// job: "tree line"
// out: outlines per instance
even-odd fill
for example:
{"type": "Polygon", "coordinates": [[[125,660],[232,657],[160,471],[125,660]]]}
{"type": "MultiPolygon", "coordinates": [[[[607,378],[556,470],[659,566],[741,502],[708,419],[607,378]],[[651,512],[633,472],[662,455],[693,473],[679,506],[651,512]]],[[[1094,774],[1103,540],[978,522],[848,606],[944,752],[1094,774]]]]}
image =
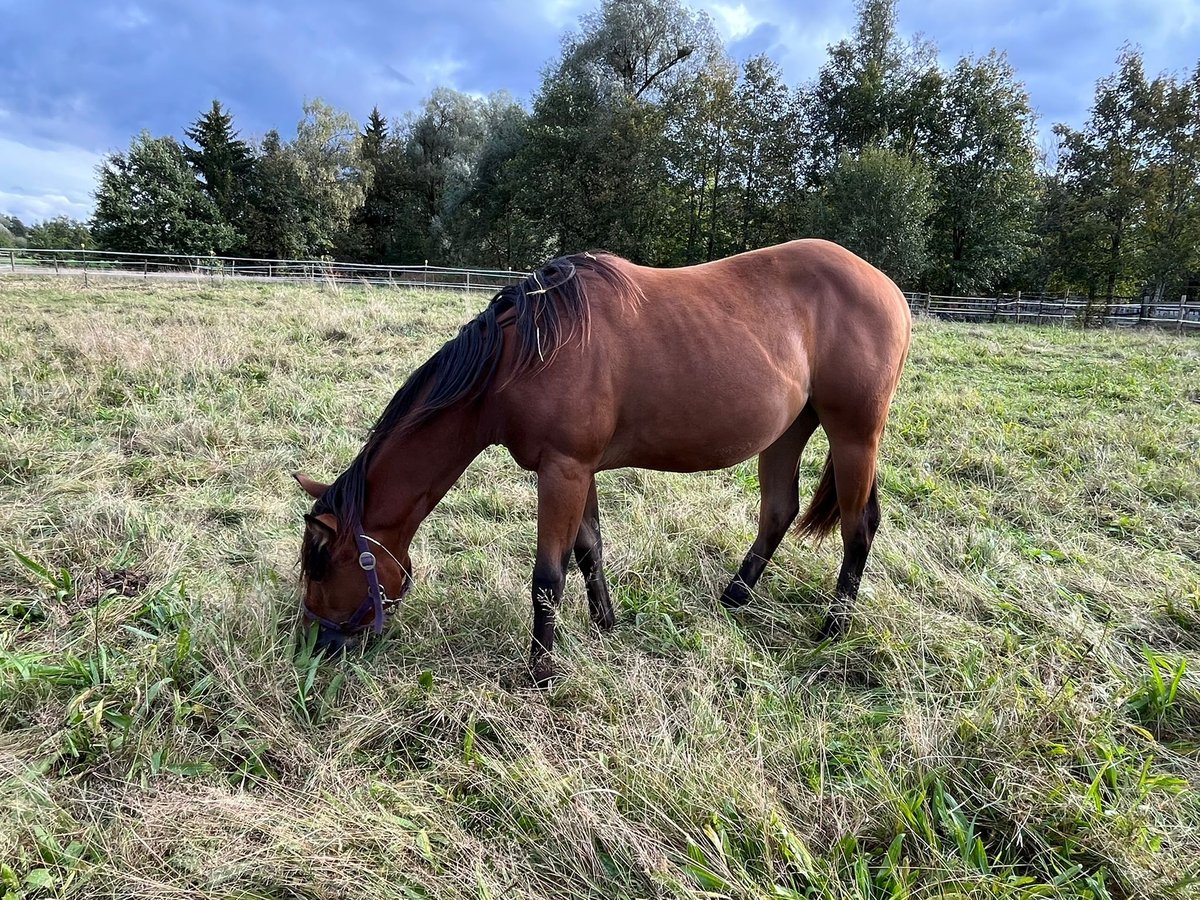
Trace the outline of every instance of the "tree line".
{"type": "Polygon", "coordinates": [[[768,56],[732,62],[708,17],[676,0],[605,0],[566,35],[528,108],[503,91],[484,98],[438,87],[419,110],[390,121],[376,107],[364,124],[318,100],[306,104],[294,136],[243,140],[219,100],[177,138],[143,133],[101,165],[90,238],[100,248],[129,251],[529,268],[561,253],[600,247],[654,266],[691,264],[802,236],[829,237],[866,257],[907,288],[955,294],[1027,290],[1067,292],[1101,298],[1145,292],[1173,297],[1200,286],[1200,64],[1189,76],[1147,75],[1141,52],[1125,47],[1113,73],[1099,80],[1089,117],[1080,129],[1055,125],[1057,145],[1048,158],[1038,149],[1037,122],[1025,87],[1002,52],[942,65],[933,44],[898,33],[895,0],[859,0],[854,32],[832,46],[813,81],[792,87],[768,56]]]}

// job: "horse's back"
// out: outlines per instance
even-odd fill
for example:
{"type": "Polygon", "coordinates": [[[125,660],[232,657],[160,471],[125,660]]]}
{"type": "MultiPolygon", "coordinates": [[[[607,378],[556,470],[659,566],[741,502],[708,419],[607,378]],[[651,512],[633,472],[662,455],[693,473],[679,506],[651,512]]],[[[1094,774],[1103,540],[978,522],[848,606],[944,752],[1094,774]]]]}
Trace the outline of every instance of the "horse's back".
{"type": "MultiPolygon", "coordinates": [[[[633,313],[637,328],[622,327],[626,334],[641,333],[650,345],[657,335],[674,334],[696,355],[719,370],[769,363],[769,368],[805,374],[819,382],[858,380],[861,391],[873,391],[876,380],[886,386],[889,398],[907,353],[911,329],[911,314],[902,292],[886,274],[839,245],[820,239],[802,239],[695,266],[675,269],[631,268],[631,276],[648,300],[633,313]]],[[[627,319],[630,311],[618,310],[618,318],[627,319]]]]}
{"type": "Polygon", "coordinates": [[[656,269],[618,261],[640,295],[634,301],[607,296],[602,283],[589,290],[589,339],[581,353],[560,353],[552,367],[524,392],[517,388],[513,408],[555,423],[576,453],[597,455],[597,468],[628,466],[686,471],[726,467],[758,453],[786,431],[810,401],[838,404],[857,397],[868,407],[886,410],[907,350],[910,323],[904,298],[888,277],[845,249],[825,241],[800,240],[691,267],[656,269]]]}
{"type": "Polygon", "coordinates": [[[705,317],[743,321],[755,328],[768,321],[778,326],[796,322],[844,326],[867,320],[889,332],[908,333],[911,324],[908,308],[901,291],[887,275],[840,245],[821,239],[801,239],[693,266],[670,269],[658,269],[628,264],[632,279],[654,302],[648,307],[703,324],[705,317]]]}

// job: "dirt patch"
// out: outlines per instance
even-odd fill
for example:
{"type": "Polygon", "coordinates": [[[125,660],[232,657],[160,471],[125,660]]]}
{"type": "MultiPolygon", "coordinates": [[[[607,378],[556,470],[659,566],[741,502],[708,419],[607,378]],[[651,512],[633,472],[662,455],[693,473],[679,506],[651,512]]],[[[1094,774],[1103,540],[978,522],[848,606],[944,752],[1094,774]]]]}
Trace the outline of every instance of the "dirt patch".
{"type": "Polygon", "coordinates": [[[83,609],[93,607],[109,596],[135,597],[147,589],[151,578],[146,574],[131,568],[124,568],[113,570],[98,567],[90,577],[81,580],[77,588],[75,597],[67,602],[68,612],[73,613],[83,609]]]}

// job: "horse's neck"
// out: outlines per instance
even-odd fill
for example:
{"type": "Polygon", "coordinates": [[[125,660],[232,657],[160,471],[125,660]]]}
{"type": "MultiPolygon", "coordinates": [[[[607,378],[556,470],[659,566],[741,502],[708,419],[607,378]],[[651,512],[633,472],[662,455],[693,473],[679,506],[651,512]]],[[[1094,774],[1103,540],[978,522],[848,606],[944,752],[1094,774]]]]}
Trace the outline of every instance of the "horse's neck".
{"type": "Polygon", "coordinates": [[[368,469],[364,528],[387,531],[397,541],[406,546],[420,524],[488,443],[480,431],[477,404],[470,404],[471,408],[457,407],[444,410],[412,431],[398,437],[386,439],[375,452],[368,469]]]}

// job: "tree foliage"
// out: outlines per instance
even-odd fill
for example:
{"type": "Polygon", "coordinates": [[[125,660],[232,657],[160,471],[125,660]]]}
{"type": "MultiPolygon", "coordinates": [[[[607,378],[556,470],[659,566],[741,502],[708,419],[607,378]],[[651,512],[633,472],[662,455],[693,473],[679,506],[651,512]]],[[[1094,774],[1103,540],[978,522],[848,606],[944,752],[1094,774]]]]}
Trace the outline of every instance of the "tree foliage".
{"type": "Polygon", "coordinates": [[[935,124],[922,144],[932,173],[936,204],[930,221],[931,269],[928,278],[936,288],[953,294],[986,291],[1003,285],[1009,274],[1018,270],[1031,242],[1031,229],[1039,185],[1036,172],[1035,125],[1027,93],[1005,58],[993,52],[982,59],[962,59],[942,82],[935,124]]]}
{"type": "Polygon", "coordinates": [[[234,234],[230,245],[219,248],[222,253],[235,251],[245,239],[240,230],[245,212],[246,189],[253,167],[253,158],[250,148],[239,139],[233,127],[233,117],[214,98],[211,108],[183,133],[196,147],[184,145],[185,158],[200,181],[201,187],[217,208],[225,222],[233,228],[234,234]]]}
{"type": "Polygon", "coordinates": [[[92,233],[99,248],[120,251],[192,255],[210,255],[234,242],[235,232],[223,219],[214,201],[201,190],[180,143],[170,137],[154,138],[146,131],[133,139],[127,152],[110,154],[101,166],[92,233]]]}
{"type": "Polygon", "coordinates": [[[1048,195],[1049,215],[1056,230],[1049,268],[1056,283],[1106,300],[1144,288],[1154,298],[1185,288],[1200,275],[1200,68],[1186,81],[1166,74],[1149,79],[1140,53],[1128,48],[1119,57],[1117,72],[1099,82],[1089,120],[1078,130],[1059,124],[1060,157],[1048,195]]]}
{"type": "MultiPolygon", "coordinates": [[[[1036,121],[1026,89],[1005,56],[996,51],[943,66],[933,45],[899,33],[896,0],[859,0],[853,33],[831,45],[812,83],[790,86],[769,57],[730,60],[708,16],[676,0],[603,0],[568,33],[528,107],[503,92],[487,97],[437,87],[419,109],[391,121],[375,106],[363,124],[318,100],[310,101],[291,139],[272,131],[253,145],[239,139],[231,112],[217,100],[184,131],[188,144],[144,134],[102,166],[93,231],[101,247],[178,252],[237,251],[267,257],[327,256],[381,263],[454,263],[526,268],[560,253],[601,246],[647,264],[686,265],[807,235],[830,236],[867,257],[908,287],[955,293],[1026,289],[1070,290],[1105,299],[1144,290],[1152,299],[1195,288],[1200,280],[1200,67],[1188,77],[1147,75],[1140,53],[1125,50],[1114,73],[1099,82],[1089,120],[1077,129],[1059,124],[1056,164],[1047,171],[1036,144],[1036,121]]],[[[22,241],[22,223],[6,220],[7,240],[22,241]]],[[[38,239],[61,239],[48,222],[38,239]]]]}
{"type": "Polygon", "coordinates": [[[886,148],[869,146],[859,154],[844,153],[822,187],[815,207],[814,234],[834,241],[862,256],[900,283],[911,283],[924,269],[928,261],[928,231],[924,224],[934,208],[931,174],[919,159],[903,155],[886,148]]]}
{"type": "Polygon", "coordinates": [[[87,223],[60,216],[35,224],[29,228],[27,238],[29,246],[42,249],[85,250],[94,248],[94,241],[87,223]]]}

